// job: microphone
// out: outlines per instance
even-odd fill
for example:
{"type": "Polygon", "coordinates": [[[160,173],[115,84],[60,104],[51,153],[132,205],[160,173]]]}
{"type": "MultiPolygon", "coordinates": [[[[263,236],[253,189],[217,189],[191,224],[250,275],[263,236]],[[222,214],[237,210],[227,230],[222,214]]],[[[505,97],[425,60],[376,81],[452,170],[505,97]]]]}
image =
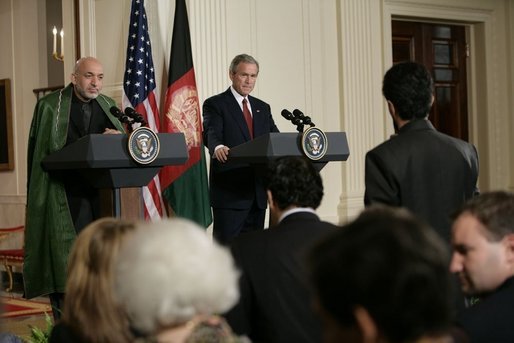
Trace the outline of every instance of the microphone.
{"type": "Polygon", "coordinates": [[[309,116],[305,116],[303,122],[311,127],[314,127],[315,125],[312,121],[310,117],[309,116]]]}
{"type": "Polygon", "coordinates": [[[112,106],[110,109],[110,113],[114,116],[122,123],[129,124],[131,123],[131,119],[118,108],[116,106],[112,106]]]}
{"type": "Polygon", "coordinates": [[[293,111],[293,115],[301,120],[301,123],[304,124],[310,125],[310,127],[312,127],[316,125],[314,124],[309,116],[305,116],[303,112],[297,109],[296,109],[294,110],[293,111]]]}
{"type": "Polygon", "coordinates": [[[283,109],[281,112],[281,114],[285,119],[290,121],[294,118],[293,114],[286,109],[283,109]]]}
{"type": "Polygon", "coordinates": [[[303,112],[297,109],[294,109],[293,112],[294,119],[292,120],[293,124],[298,125],[302,125],[302,130],[303,128],[303,118],[305,117],[303,114],[303,112]]]}
{"type": "Polygon", "coordinates": [[[297,118],[298,118],[303,121],[304,116],[305,117],[302,111],[298,110],[299,109],[294,109],[293,111],[293,115],[297,118]]]}
{"type": "Polygon", "coordinates": [[[146,125],[146,122],[143,116],[137,112],[132,108],[131,107],[127,107],[126,109],[125,107],[125,113],[128,117],[132,118],[135,123],[141,123],[142,127],[146,125]]]}
{"type": "Polygon", "coordinates": [[[304,116],[303,112],[297,109],[295,109],[294,108],[293,113],[295,117],[300,117],[300,118],[304,117],[304,116]]]}

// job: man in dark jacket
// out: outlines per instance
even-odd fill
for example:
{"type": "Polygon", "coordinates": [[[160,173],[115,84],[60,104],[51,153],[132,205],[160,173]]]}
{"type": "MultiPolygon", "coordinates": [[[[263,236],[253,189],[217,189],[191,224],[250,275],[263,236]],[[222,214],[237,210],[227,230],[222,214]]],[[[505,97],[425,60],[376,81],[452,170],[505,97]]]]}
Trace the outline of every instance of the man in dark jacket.
{"type": "Polygon", "coordinates": [[[263,101],[250,95],[256,83],[259,71],[259,63],[251,56],[242,54],[236,56],[230,65],[229,74],[232,84],[226,91],[207,99],[203,105],[204,140],[209,150],[211,156],[210,171],[210,196],[214,219],[213,228],[214,237],[221,243],[227,243],[241,232],[256,230],[262,230],[264,226],[266,203],[265,189],[261,177],[251,165],[245,164],[226,163],[230,160],[230,149],[241,144],[248,142],[259,136],[279,131],[272,117],[270,105],[263,101]]]}
{"type": "Polygon", "coordinates": [[[513,323],[514,313],[514,194],[500,191],[483,194],[471,200],[459,210],[452,228],[452,243],[454,251],[450,267],[450,271],[458,275],[463,293],[478,299],[473,306],[458,313],[457,323],[468,333],[471,342],[514,342],[514,327],[513,323]]]}
{"type": "Polygon", "coordinates": [[[315,212],[321,201],[323,194],[323,187],[321,177],[308,159],[300,157],[285,157],[272,162],[268,170],[267,191],[271,214],[272,227],[268,230],[251,232],[239,236],[232,242],[232,252],[243,273],[240,282],[241,300],[226,316],[229,323],[236,333],[248,335],[252,342],[298,342],[321,342],[320,322],[311,309],[311,297],[306,284],[303,264],[305,251],[316,241],[333,231],[336,226],[330,223],[321,221],[315,212]]]}
{"type": "Polygon", "coordinates": [[[437,131],[428,119],[429,112],[433,102],[433,81],[428,71],[423,65],[411,61],[394,65],[384,76],[382,91],[397,132],[392,138],[368,152],[365,161],[365,205],[380,203],[393,206],[405,207],[432,226],[449,245],[450,239],[450,215],[478,192],[476,187],[478,175],[478,156],[474,146],[459,139],[454,138],[437,131]]]}

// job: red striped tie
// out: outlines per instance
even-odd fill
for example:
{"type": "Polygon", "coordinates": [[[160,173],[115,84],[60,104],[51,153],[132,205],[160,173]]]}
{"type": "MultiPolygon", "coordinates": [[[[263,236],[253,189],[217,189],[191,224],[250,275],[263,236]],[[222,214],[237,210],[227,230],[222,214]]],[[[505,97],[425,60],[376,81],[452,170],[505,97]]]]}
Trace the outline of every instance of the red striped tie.
{"type": "Polygon", "coordinates": [[[243,112],[249,131],[251,139],[253,139],[253,121],[251,113],[248,108],[247,104],[247,100],[245,97],[242,102],[243,106],[243,112]]]}

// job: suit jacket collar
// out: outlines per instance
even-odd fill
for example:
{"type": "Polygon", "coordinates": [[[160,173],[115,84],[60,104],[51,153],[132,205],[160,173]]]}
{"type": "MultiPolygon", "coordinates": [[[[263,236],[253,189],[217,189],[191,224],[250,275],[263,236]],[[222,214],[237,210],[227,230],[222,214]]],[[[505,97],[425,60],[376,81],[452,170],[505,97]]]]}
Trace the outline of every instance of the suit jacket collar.
{"type": "Polygon", "coordinates": [[[412,131],[429,130],[436,130],[432,124],[428,119],[415,119],[410,121],[400,128],[398,133],[401,134],[412,131]]]}

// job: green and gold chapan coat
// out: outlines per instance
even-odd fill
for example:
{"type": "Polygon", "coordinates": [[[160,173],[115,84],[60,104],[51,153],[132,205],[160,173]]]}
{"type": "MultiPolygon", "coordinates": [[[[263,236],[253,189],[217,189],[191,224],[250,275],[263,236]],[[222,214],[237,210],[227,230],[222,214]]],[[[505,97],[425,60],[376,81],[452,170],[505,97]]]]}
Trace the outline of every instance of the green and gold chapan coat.
{"type": "MultiPolygon", "coordinates": [[[[26,299],[55,292],[64,292],[65,288],[67,261],[69,253],[76,236],[75,230],[68,206],[66,194],[63,184],[42,169],[41,162],[46,156],[63,148],[66,143],[70,114],[73,85],[69,85],[63,89],[54,92],[40,99],[36,104],[29,134],[27,168],[27,201],[25,231],[25,252],[23,272],[26,299]]],[[[122,125],[109,111],[110,107],[115,106],[115,100],[101,94],[96,99],[105,114],[118,130],[124,132],[122,125]]]]}

